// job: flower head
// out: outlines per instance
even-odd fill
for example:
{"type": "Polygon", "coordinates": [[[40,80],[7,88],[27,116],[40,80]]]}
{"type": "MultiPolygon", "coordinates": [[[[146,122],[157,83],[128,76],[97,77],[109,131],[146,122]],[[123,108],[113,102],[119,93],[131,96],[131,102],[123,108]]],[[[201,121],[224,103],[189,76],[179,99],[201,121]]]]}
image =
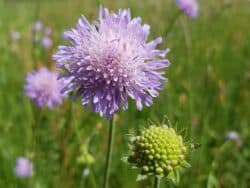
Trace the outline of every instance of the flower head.
{"type": "Polygon", "coordinates": [[[198,15],[198,10],[199,8],[197,0],[177,0],[177,4],[180,9],[188,16],[191,18],[196,18],[198,15]]]}
{"type": "Polygon", "coordinates": [[[64,86],[64,81],[62,80],[57,80],[58,74],[59,73],[50,71],[45,68],[41,68],[40,70],[29,73],[26,77],[25,91],[27,96],[29,96],[39,107],[43,107],[47,106],[51,109],[57,104],[62,104],[62,99],[66,96],[60,92],[61,90],[64,86]]]}
{"type": "Polygon", "coordinates": [[[14,171],[16,175],[17,176],[21,178],[26,178],[32,176],[33,172],[33,168],[32,163],[29,161],[30,160],[24,157],[19,157],[18,159],[17,157],[16,164],[14,170],[14,171]]]}
{"type": "Polygon", "coordinates": [[[82,176],[85,177],[89,176],[90,172],[89,168],[87,167],[83,169],[82,176]]]}
{"type": "Polygon", "coordinates": [[[44,36],[41,41],[42,46],[46,49],[50,49],[53,43],[52,39],[48,36],[44,36]]]}
{"type": "Polygon", "coordinates": [[[185,157],[187,153],[187,148],[184,144],[181,136],[177,135],[174,129],[166,126],[167,125],[161,126],[157,126],[153,125],[146,129],[142,130],[140,135],[132,138],[131,149],[130,154],[127,161],[141,170],[140,175],[150,175],[167,176],[177,169],[181,167],[186,167],[187,163],[185,160],[185,157]]]}
{"type": "Polygon", "coordinates": [[[11,31],[11,37],[12,41],[17,41],[21,38],[21,34],[19,32],[15,31],[11,31]]]}
{"type": "Polygon", "coordinates": [[[242,146],[243,142],[243,141],[240,134],[238,132],[234,131],[229,131],[228,134],[227,132],[225,136],[226,140],[227,140],[235,142],[236,146],[240,148],[242,146]]]}
{"type": "Polygon", "coordinates": [[[32,28],[34,31],[38,31],[42,30],[43,26],[43,23],[42,22],[38,20],[39,21],[34,22],[32,26],[32,28]]]}
{"type": "Polygon", "coordinates": [[[108,9],[100,8],[98,25],[90,25],[88,21],[83,17],[80,18],[76,27],[71,30],[64,33],[64,38],[70,42],[71,46],[59,46],[57,53],[52,58],[57,62],[57,66],[66,72],[61,76],[71,80],[69,84],[64,88],[64,91],[77,91],[77,96],[81,97],[83,106],[91,105],[94,112],[98,112],[102,116],[109,118],[122,107],[124,109],[128,108],[127,95],[135,100],[138,110],[142,109],[143,103],[147,106],[152,105],[152,97],[156,97],[159,95],[158,91],[163,88],[163,82],[167,80],[162,75],[165,73],[157,71],[169,65],[169,61],[164,58],[168,50],[160,50],[156,49],[157,45],[163,41],[160,37],[150,42],[147,42],[150,26],[145,24],[141,25],[141,18],[131,18],[130,10],[119,10],[118,14],[113,13],[109,13],[108,9]]]}
{"type": "Polygon", "coordinates": [[[231,140],[233,141],[241,139],[240,138],[240,134],[239,136],[238,132],[234,131],[230,131],[226,134],[225,138],[226,136],[226,139],[231,140]]]}

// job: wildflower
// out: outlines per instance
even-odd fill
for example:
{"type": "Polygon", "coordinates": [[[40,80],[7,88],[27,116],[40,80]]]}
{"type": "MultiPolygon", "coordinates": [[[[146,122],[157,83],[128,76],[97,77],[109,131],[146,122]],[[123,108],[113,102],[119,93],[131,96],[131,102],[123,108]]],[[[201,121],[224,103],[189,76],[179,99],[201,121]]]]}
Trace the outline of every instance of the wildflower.
{"type": "Polygon", "coordinates": [[[50,71],[45,68],[41,68],[40,70],[29,73],[26,77],[25,91],[27,96],[29,96],[39,107],[43,107],[47,106],[51,109],[57,104],[61,104],[63,99],[66,95],[60,92],[64,85],[64,81],[62,80],[57,80],[58,74],[59,73],[50,71]]]}
{"type": "Polygon", "coordinates": [[[226,139],[230,140],[235,141],[240,139],[240,135],[235,131],[231,131],[226,134],[226,139]]]}
{"type": "Polygon", "coordinates": [[[243,143],[242,142],[241,136],[240,136],[238,132],[234,131],[229,131],[225,136],[226,140],[229,140],[235,142],[236,145],[239,149],[241,147],[243,143]]]}
{"type": "Polygon", "coordinates": [[[14,170],[14,171],[16,175],[17,176],[21,178],[25,178],[29,177],[33,175],[33,168],[32,163],[29,161],[30,160],[24,157],[19,157],[18,159],[17,157],[16,164],[14,170]]]}
{"type": "Polygon", "coordinates": [[[52,41],[50,37],[46,36],[42,38],[41,42],[42,46],[46,49],[50,49],[52,45],[53,42],[52,41]]]}
{"type": "Polygon", "coordinates": [[[20,33],[16,31],[11,31],[11,33],[10,33],[12,41],[18,41],[21,37],[20,33]]]}
{"type": "Polygon", "coordinates": [[[83,169],[82,176],[85,177],[89,176],[90,171],[89,168],[88,169],[87,167],[83,169]]]}
{"type": "Polygon", "coordinates": [[[165,176],[167,177],[175,171],[182,167],[188,167],[189,164],[185,161],[185,159],[187,152],[187,148],[183,142],[182,137],[176,134],[175,130],[165,125],[159,126],[152,125],[147,129],[142,130],[139,136],[133,137],[131,141],[131,149],[130,154],[128,158],[128,162],[134,166],[140,169],[140,174],[148,176],[153,175],[159,176],[161,177],[165,176]]]}
{"type": "Polygon", "coordinates": [[[141,110],[144,103],[147,107],[153,104],[152,97],[156,97],[160,94],[157,92],[163,88],[163,82],[167,80],[163,76],[164,72],[158,72],[158,70],[169,66],[169,61],[164,58],[169,50],[159,50],[155,47],[163,41],[160,37],[150,42],[146,42],[149,34],[150,26],[146,24],[142,25],[140,16],[132,19],[130,15],[130,10],[124,10],[120,9],[118,13],[109,13],[108,9],[100,8],[99,15],[99,21],[97,25],[90,25],[84,16],[80,18],[76,27],[71,30],[64,33],[64,38],[70,42],[72,46],[59,46],[57,53],[52,57],[57,63],[57,67],[65,71],[61,76],[71,80],[69,85],[65,86],[64,91],[77,91],[76,95],[81,97],[83,107],[91,105],[93,111],[98,113],[102,116],[109,118],[122,107],[125,111],[128,107],[127,95],[135,100],[138,109],[141,110]]]}
{"type": "Polygon", "coordinates": [[[43,27],[43,23],[41,21],[37,21],[33,23],[32,28],[34,31],[41,31],[43,27]]]}
{"type": "Polygon", "coordinates": [[[188,16],[191,18],[196,18],[198,15],[198,10],[199,8],[197,0],[177,0],[177,4],[180,9],[188,16]]]}

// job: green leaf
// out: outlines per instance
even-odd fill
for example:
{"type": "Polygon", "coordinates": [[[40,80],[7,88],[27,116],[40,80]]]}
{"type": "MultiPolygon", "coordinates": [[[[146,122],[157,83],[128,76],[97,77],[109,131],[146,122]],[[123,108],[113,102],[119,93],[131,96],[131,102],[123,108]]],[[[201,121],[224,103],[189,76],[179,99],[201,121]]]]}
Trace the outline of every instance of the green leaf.
{"type": "Polygon", "coordinates": [[[211,173],[210,172],[208,179],[207,188],[212,188],[217,187],[217,180],[215,176],[211,173]]]}

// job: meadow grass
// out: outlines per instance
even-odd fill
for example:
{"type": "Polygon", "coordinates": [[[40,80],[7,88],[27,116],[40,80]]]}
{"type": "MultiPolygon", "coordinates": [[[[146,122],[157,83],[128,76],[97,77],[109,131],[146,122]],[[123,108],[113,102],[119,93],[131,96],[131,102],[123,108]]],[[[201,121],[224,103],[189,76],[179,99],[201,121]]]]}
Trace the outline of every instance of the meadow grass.
{"type": "MultiPolygon", "coordinates": [[[[172,64],[166,71],[169,80],[158,98],[154,100],[154,106],[137,111],[134,102],[130,101],[128,110],[119,112],[116,123],[115,141],[111,171],[110,186],[115,188],[152,187],[152,181],[148,180],[140,182],[135,181],[138,171],[128,166],[120,160],[128,151],[128,135],[136,132],[151,122],[161,122],[166,115],[181,133],[183,129],[187,139],[202,145],[190,155],[189,162],[193,166],[182,173],[179,187],[201,188],[206,187],[246,188],[250,186],[250,82],[250,2],[246,0],[231,1],[227,4],[219,0],[200,1],[200,11],[197,19],[191,20],[184,15],[179,16],[169,34],[165,34],[169,24],[178,10],[174,1],[166,0],[147,0],[143,1],[127,0],[109,1],[101,1],[103,6],[116,11],[119,8],[130,8],[133,16],[138,16],[142,17],[143,22],[151,25],[151,39],[161,35],[164,39],[161,49],[168,47],[172,51],[167,55],[172,64]],[[236,143],[225,140],[225,134],[232,130],[236,131],[241,135],[242,144],[239,148],[236,143]]],[[[63,105],[52,111],[45,109],[38,109],[24,94],[23,88],[26,73],[36,68],[43,66],[53,67],[54,63],[51,59],[57,45],[62,43],[61,32],[74,26],[78,18],[83,14],[90,20],[96,20],[99,6],[97,1],[89,0],[53,0],[49,1],[15,0],[1,0],[0,5],[0,175],[0,187],[9,188],[78,187],[101,187],[103,179],[103,172],[108,131],[108,122],[97,115],[82,107],[80,100],[73,101],[65,100],[63,105]],[[33,47],[31,25],[36,19],[53,28],[53,49],[46,51],[39,46],[33,47]],[[34,167],[34,176],[27,179],[18,179],[13,172],[15,161],[18,156],[26,156],[32,160],[34,167]],[[95,162],[89,166],[85,166],[76,160],[81,154],[80,147],[87,143],[90,154],[95,158],[95,162]],[[10,39],[10,31],[17,31],[21,33],[21,39],[15,42],[10,39]],[[84,168],[90,168],[90,174],[86,177],[81,176],[84,168]]],[[[167,181],[162,181],[162,187],[173,187],[171,183],[167,181]]]]}

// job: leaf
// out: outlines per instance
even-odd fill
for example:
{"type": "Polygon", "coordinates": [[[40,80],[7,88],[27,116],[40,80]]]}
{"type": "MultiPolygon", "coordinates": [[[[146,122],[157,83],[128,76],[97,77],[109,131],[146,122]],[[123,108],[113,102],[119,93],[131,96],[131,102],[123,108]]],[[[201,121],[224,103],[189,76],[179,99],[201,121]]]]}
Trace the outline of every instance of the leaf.
{"type": "Polygon", "coordinates": [[[217,180],[215,176],[214,177],[213,173],[210,173],[208,178],[207,187],[208,188],[212,188],[217,187],[217,180]]]}

